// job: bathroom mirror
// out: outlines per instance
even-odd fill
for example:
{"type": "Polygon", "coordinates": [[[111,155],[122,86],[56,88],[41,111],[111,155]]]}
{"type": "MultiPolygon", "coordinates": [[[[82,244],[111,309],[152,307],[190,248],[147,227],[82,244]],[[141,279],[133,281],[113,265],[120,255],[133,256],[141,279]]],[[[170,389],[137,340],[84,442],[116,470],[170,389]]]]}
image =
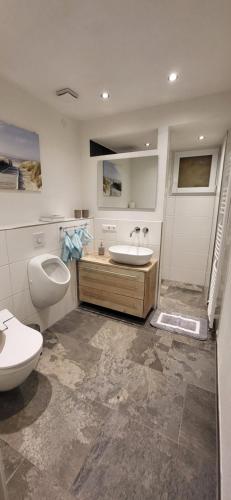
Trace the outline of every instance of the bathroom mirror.
{"type": "Polygon", "coordinates": [[[106,208],[136,210],[155,210],[156,202],[157,181],[158,167],[158,156],[149,155],[118,159],[114,157],[106,158],[97,162],[98,186],[98,208],[106,208]]]}

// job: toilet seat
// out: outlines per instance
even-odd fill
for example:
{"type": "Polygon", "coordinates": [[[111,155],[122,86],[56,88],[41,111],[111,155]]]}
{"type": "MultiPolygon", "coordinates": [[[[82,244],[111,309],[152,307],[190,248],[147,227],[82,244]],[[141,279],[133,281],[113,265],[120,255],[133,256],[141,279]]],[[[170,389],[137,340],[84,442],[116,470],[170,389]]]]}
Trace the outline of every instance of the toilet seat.
{"type": "Polygon", "coordinates": [[[42,349],[43,339],[41,333],[23,324],[6,309],[0,311],[0,323],[6,328],[0,332],[0,371],[20,367],[27,363],[39,354],[42,349]]]}

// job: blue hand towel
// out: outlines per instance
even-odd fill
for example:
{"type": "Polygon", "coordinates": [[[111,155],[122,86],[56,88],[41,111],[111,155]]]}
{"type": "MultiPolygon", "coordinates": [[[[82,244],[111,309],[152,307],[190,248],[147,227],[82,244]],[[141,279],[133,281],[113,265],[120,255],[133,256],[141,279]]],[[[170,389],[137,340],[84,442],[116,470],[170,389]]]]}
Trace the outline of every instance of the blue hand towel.
{"type": "Polygon", "coordinates": [[[77,259],[75,260],[80,260],[80,259],[82,256],[82,252],[83,248],[82,243],[80,236],[80,232],[77,228],[72,236],[73,251],[72,249],[72,258],[77,259]]]}
{"type": "Polygon", "coordinates": [[[88,232],[87,228],[82,228],[81,235],[80,237],[83,245],[85,245],[90,242],[89,241],[93,240],[93,236],[88,232]]]}
{"type": "Polygon", "coordinates": [[[63,245],[62,252],[62,258],[63,262],[67,263],[72,257],[73,248],[74,248],[73,244],[69,235],[66,231],[65,233],[63,245]]]}

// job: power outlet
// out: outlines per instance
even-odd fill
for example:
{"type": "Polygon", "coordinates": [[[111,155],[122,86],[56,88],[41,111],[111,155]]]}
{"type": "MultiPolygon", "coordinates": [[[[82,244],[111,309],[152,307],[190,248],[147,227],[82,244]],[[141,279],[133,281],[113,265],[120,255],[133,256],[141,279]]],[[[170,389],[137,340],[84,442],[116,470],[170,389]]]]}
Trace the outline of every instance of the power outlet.
{"type": "Polygon", "coordinates": [[[103,224],[102,226],[103,232],[110,232],[112,233],[117,231],[117,226],[112,224],[103,224]]]}
{"type": "Polygon", "coordinates": [[[34,233],[33,236],[33,242],[34,248],[43,247],[44,247],[45,243],[45,234],[42,232],[38,233],[34,233]]]}

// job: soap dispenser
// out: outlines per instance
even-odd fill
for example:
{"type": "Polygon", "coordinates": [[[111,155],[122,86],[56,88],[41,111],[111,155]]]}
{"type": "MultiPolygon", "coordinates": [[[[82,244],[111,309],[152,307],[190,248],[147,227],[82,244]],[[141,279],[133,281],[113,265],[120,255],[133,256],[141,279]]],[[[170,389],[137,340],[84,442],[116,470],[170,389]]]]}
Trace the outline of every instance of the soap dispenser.
{"type": "Polygon", "coordinates": [[[102,240],[98,249],[98,255],[104,255],[105,253],[105,248],[103,244],[103,242],[102,240]]]}

